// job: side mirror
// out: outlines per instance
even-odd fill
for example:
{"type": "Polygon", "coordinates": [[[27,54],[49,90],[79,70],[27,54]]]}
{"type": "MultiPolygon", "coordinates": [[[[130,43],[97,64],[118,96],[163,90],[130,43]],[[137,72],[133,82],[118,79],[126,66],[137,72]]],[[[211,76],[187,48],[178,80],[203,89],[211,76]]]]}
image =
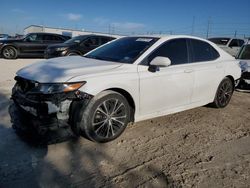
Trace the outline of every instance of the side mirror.
{"type": "Polygon", "coordinates": [[[171,60],[169,58],[160,56],[158,56],[154,58],[150,63],[148,71],[149,70],[151,72],[155,72],[160,69],[158,68],[160,67],[169,67],[167,66],[171,65],[171,60]]]}

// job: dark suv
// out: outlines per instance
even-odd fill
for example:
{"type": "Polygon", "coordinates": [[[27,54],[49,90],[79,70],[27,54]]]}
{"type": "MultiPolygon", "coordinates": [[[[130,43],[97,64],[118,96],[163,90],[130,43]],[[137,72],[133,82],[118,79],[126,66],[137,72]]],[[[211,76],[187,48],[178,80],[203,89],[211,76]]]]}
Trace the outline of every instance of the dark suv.
{"type": "Polygon", "coordinates": [[[47,47],[49,44],[62,43],[71,38],[69,37],[57,34],[47,33],[31,33],[27,35],[24,38],[20,39],[0,40],[0,55],[7,59],[14,59],[18,57],[44,57],[44,51],[47,47]]]}
{"type": "Polygon", "coordinates": [[[114,37],[98,35],[80,35],[82,36],[77,36],[61,44],[49,45],[47,49],[45,50],[44,57],[46,58],[50,58],[63,56],[82,55],[110,41],[115,39],[114,37]]]}

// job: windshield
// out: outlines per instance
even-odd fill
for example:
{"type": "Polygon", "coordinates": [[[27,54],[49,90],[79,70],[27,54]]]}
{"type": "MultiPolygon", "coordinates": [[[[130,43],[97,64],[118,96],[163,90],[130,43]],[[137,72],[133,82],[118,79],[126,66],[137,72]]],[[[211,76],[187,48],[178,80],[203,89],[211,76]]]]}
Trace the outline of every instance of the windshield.
{"type": "Polygon", "coordinates": [[[249,59],[250,61],[250,45],[246,45],[244,46],[243,46],[239,53],[239,55],[238,55],[237,59],[249,59]]]}
{"type": "Polygon", "coordinates": [[[95,50],[84,57],[90,58],[104,60],[108,61],[112,61],[131,64],[143,53],[158,40],[158,38],[150,37],[126,37],[119,39],[104,46],[95,50]]]}
{"type": "Polygon", "coordinates": [[[89,36],[75,36],[77,37],[73,37],[73,38],[66,41],[64,43],[68,44],[73,43],[78,43],[83,42],[81,41],[85,39],[89,36]]]}
{"type": "Polygon", "coordinates": [[[208,40],[218,45],[227,45],[227,44],[230,39],[231,38],[212,38],[208,39],[208,40]]]}

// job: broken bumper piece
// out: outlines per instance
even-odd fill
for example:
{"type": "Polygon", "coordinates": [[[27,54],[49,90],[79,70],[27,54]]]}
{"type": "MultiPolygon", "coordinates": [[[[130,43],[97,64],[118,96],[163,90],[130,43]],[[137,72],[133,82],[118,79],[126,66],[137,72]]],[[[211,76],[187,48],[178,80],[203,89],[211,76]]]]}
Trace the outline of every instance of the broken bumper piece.
{"type": "Polygon", "coordinates": [[[90,95],[85,94],[78,91],[76,92],[72,92],[56,94],[47,95],[39,94],[41,95],[33,94],[24,94],[21,92],[14,90],[12,96],[13,103],[10,106],[9,111],[11,118],[12,123],[17,127],[31,127],[35,129],[41,135],[45,133],[50,130],[55,130],[62,127],[68,127],[72,125],[69,117],[73,115],[71,111],[73,111],[72,106],[73,103],[85,103],[90,99],[90,95]]]}

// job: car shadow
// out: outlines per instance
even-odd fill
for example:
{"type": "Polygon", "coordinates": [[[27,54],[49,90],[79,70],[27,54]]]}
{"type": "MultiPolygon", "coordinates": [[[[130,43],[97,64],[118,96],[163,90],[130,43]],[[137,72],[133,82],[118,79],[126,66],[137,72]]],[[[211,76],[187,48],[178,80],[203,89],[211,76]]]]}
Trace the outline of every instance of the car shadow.
{"type": "Polygon", "coordinates": [[[61,129],[50,134],[47,139],[47,143],[41,138],[34,135],[19,135],[11,128],[8,110],[10,102],[6,95],[0,93],[0,116],[2,120],[0,124],[0,187],[30,187],[34,188],[39,187],[108,187],[116,187],[124,183],[130,187],[140,186],[153,187],[156,185],[162,185],[165,187],[182,187],[179,183],[174,181],[172,177],[167,173],[155,168],[153,166],[143,171],[130,169],[136,169],[137,164],[129,164],[121,165],[120,160],[113,153],[109,153],[111,147],[119,147],[113,143],[103,144],[93,143],[84,139],[73,136],[69,130],[61,129]],[[121,175],[122,183],[116,182],[116,177],[121,175]],[[112,168],[104,167],[106,163],[112,164],[112,168]],[[106,173],[107,169],[111,170],[110,174],[106,173]],[[148,179],[147,174],[153,174],[148,179]]]}

